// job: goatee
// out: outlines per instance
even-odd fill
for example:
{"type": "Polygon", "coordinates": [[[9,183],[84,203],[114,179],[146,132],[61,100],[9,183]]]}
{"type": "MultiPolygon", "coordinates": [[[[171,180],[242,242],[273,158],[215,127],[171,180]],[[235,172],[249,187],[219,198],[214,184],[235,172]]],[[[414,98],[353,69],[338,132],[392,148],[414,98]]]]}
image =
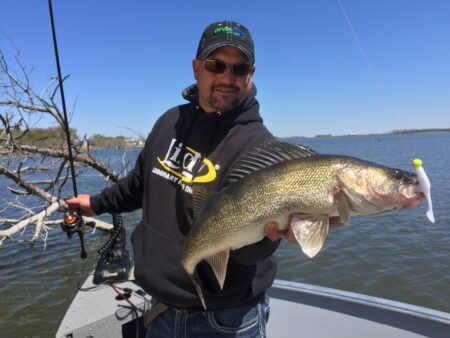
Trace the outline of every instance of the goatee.
{"type": "Polygon", "coordinates": [[[240,100],[239,93],[240,91],[238,87],[231,85],[212,85],[211,88],[210,94],[207,98],[207,101],[210,106],[218,111],[223,112],[231,111],[240,105],[240,100]]]}

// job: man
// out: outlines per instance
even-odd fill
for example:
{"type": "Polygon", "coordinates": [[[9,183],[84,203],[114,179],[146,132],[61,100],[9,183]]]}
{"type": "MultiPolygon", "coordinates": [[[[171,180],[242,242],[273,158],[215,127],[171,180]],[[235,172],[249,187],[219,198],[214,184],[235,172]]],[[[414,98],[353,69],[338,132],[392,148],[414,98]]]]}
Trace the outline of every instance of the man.
{"type": "Polygon", "coordinates": [[[181,264],[181,255],[184,242],[193,221],[192,183],[203,184],[209,191],[218,191],[223,185],[223,180],[229,168],[241,157],[255,146],[274,138],[264,125],[259,113],[259,104],[255,98],[256,90],[252,80],[255,69],[254,45],[250,33],[246,27],[230,20],[211,24],[203,32],[193,64],[193,70],[196,83],[183,91],[183,96],[189,103],[175,107],[163,114],[155,124],[137,161],[134,170],[125,178],[96,196],[82,195],[67,201],[70,207],[79,210],[84,215],[126,212],[142,208],[142,219],[132,234],[135,265],[135,278],[143,289],[169,308],[155,318],[148,327],[147,337],[189,336],[194,337],[264,337],[269,308],[265,291],[273,282],[276,272],[276,264],[271,254],[278,248],[280,235],[286,235],[295,242],[292,234],[280,234],[275,223],[266,224],[266,238],[259,242],[231,252],[224,286],[222,291],[209,265],[203,261],[196,267],[208,311],[204,311],[192,281],[181,264]]]}

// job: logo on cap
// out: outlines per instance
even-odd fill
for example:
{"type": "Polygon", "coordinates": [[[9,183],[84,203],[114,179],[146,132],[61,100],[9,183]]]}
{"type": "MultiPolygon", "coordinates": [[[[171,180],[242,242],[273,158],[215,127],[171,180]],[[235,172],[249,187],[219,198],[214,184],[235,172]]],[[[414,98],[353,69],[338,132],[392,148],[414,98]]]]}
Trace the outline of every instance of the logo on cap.
{"type": "Polygon", "coordinates": [[[220,33],[232,34],[237,36],[244,37],[245,35],[242,31],[235,27],[236,28],[232,28],[227,26],[217,26],[214,31],[213,34],[216,35],[220,33]]]}

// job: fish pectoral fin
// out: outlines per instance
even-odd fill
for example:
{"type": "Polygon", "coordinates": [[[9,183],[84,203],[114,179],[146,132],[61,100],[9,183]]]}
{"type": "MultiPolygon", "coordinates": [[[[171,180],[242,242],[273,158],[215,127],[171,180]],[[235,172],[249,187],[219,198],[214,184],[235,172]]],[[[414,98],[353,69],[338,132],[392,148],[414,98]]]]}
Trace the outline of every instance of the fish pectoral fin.
{"type": "Polygon", "coordinates": [[[329,227],[329,219],[328,215],[296,215],[292,217],[290,225],[296,238],[304,253],[311,258],[315,256],[321,249],[325,241],[329,227]]]}
{"type": "Polygon", "coordinates": [[[221,290],[223,287],[226,275],[227,267],[229,256],[229,250],[225,250],[216,254],[205,259],[208,262],[212,269],[220,286],[221,290]]]}
{"type": "Polygon", "coordinates": [[[340,223],[345,224],[349,222],[351,214],[350,206],[345,197],[345,194],[342,192],[340,192],[335,195],[335,199],[340,219],[340,223]]]}

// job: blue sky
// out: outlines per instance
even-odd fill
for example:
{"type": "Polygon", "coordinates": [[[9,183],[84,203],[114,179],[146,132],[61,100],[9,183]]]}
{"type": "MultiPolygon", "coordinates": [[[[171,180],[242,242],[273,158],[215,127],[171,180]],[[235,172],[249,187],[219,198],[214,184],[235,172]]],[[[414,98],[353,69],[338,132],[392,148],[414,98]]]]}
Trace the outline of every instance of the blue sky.
{"type": "MultiPolygon", "coordinates": [[[[381,85],[381,94],[361,54],[336,0],[274,1],[123,1],[53,0],[62,72],[71,76],[65,85],[66,99],[69,110],[76,104],[71,124],[80,134],[133,135],[127,128],[146,135],[158,117],[169,108],[185,102],[181,96],[182,89],[194,82],[191,65],[203,29],[210,22],[229,19],[243,23],[251,30],[255,43],[257,69],[254,78],[263,117],[268,128],[277,136],[313,136],[317,134],[357,134],[387,132],[394,129],[450,127],[450,0],[341,0],[381,85]]],[[[35,67],[31,79],[39,92],[51,76],[56,75],[47,0],[1,0],[0,48],[8,52],[10,43],[5,34],[20,48],[23,64],[35,67]]]]}

